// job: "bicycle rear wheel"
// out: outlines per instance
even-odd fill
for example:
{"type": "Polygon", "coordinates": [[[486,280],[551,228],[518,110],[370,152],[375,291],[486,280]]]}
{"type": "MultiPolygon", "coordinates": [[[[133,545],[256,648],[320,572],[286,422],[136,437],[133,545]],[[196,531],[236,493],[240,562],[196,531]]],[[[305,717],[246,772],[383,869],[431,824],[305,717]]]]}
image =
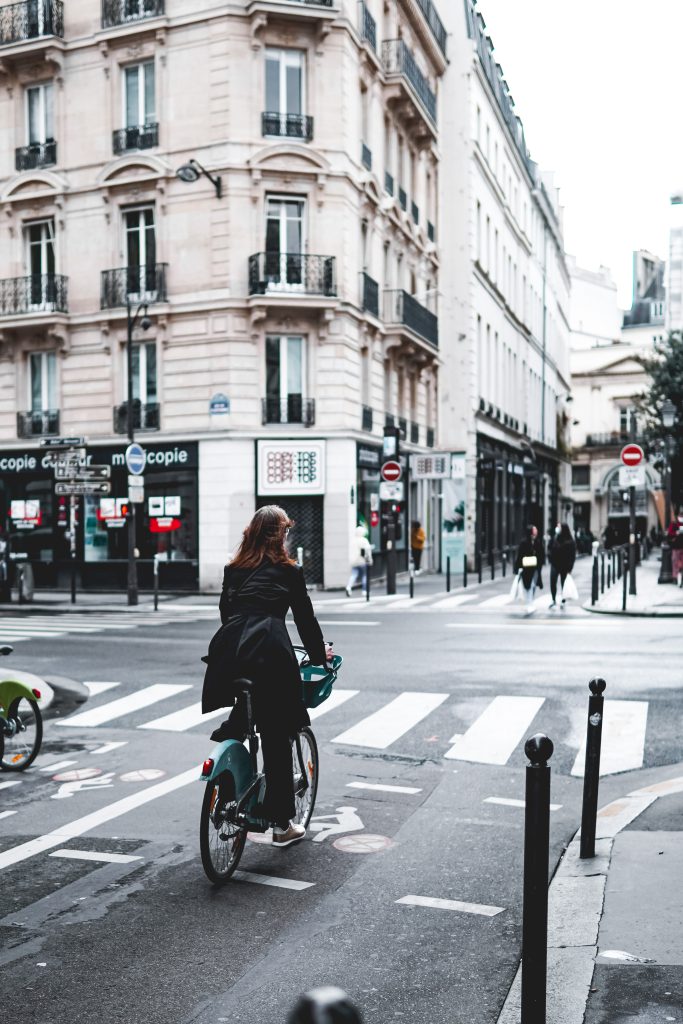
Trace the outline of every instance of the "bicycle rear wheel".
{"type": "Polygon", "coordinates": [[[4,747],[0,754],[0,768],[7,771],[20,771],[25,769],[33,762],[39,751],[42,741],[43,729],[41,712],[36,701],[31,699],[21,697],[14,700],[9,708],[7,719],[8,728],[4,736],[4,747]]]}
{"type": "Polygon", "coordinates": [[[210,881],[216,885],[221,885],[227,882],[236,869],[244,849],[247,833],[247,827],[237,825],[231,818],[236,808],[234,797],[234,783],[230,773],[224,773],[216,779],[209,781],[205,789],[200,818],[200,849],[203,868],[210,881]]]}
{"type": "Polygon", "coordinates": [[[306,726],[298,735],[292,746],[294,782],[295,808],[294,823],[307,827],[313,812],[317,794],[319,771],[319,758],[317,744],[312,730],[306,726]],[[301,754],[301,762],[297,746],[297,739],[301,754]]]}

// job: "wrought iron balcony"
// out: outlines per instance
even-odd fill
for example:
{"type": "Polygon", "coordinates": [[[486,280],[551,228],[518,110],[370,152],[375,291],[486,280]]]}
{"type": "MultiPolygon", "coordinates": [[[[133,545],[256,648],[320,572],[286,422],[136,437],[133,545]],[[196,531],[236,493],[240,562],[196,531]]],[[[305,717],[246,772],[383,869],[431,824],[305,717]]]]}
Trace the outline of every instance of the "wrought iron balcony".
{"type": "Polygon", "coordinates": [[[105,29],[164,15],[165,11],[165,0],[102,0],[101,25],[105,29]]]}
{"type": "Polygon", "coordinates": [[[113,152],[117,155],[131,151],[156,147],[158,143],[158,123],[154,122],[146,125],[130,126],[113,132],[113,152]]]}
{"type": "Polygon", "coordinates": [[[0,7],[0,46],[13,44],[43,37],[55,36],[64,38],[63,0],[26,0],[22,2],[0,7]]]}
{"type": "Polygon", "coordinates": [[[363,405],[362,408],[362,429],[370,433],[373,429],[373,410],[371,407],[363,405]]]}
{"type": "Polygon", "coordinates": [[[250,295],[265,295],[270,293],[316,295],[331,297],[336,296],[335,257],[297,253],[262,252],[250,255],[248,270],[250,295]]]}
{"type": "Polygon", "coordinates": [[[15,152],[15,166],[17,171],[22,171],[35,169],[50,166],[56,164],[57,143],[53,140],[48,140],[43,143],[31,143],[24,147],[17,148],[15,152]]]}
{"type": "MultiPolygon", "coordinates": [[[[151,431],[160,429],[160,403],[142,403],[138,398],[132,402],[133,426],[135,431],[151,431]]],[[[115,433],[122,434],[128,434],[128,404],[125,402],[113,408],[113,428],[115,433]]]]}
{"type": "Polygon", "coordinates": [[[315,401],[311,399],[304,399],[301,395],[291,394],[285,399],[265,397],[262,401],[262,424],[301,424],[309,427],[315,423],[315,401]]]}
{"type": "Polygon", "coordinates": [[[417,422],[411,421],[410,428],[410,442],[417,445],[419,442],[419,426],[417,422]]]}
{"type": "Polygon", "coordinates": [[[446,56],[446,51],[447,33],[441,21],[431,0],[416,0],[442,53],[446,56]]]}
{"type": "Polygon", "coordinates": [[[60,415],[59,410],[41,410],[17,413],[17,437],[22,438],[28,438],[42,436],[59,435],[60,429],[60,415]]]}
{"type": "Polygon", "coordinates": [[[438,318],[404,289],[384,291],[385,309],[384,319],[386,323],[395,323],[403,325],[417,334],[434,347],[438,347],[438,318]]]}
{"type": "Polygon", "coordinates": [[[384,186],[385,191],[391,196],[395,195],[394,194],[394,179],[392,175],[387,171],[385,171],[384,186]]]}
{"type": "Polygon", "coordinates": [[[372,49],[376,51],[376,23],[366,4],[361,0],[360,9],[360,30],[361,38],[369,43],[372,49]]]}
{"type": "Polygon", "coordinates": [[[400,208],[404,211],[407,211],[407,193],[403,188],[399,186],[398,191],[398,199],[400,208]]]}
{"type": "Polygon", "coordinates": [[[44,312],[67,312],[67,278],[57,274],[44,274],[0,280],[0,316],[12,316],[44,312]]]}
{"type": "Polygon", "coordinates": [[[364,167],[368,170],[372,170],[372,153],[369,147],[362,141],[361,148],[361,161],[364,167]]]}
{"type": "Polygon", "coordinates": [[[262,136],[272,136],[294,138],[310,141],[313,137],[313,118],[307,115],[272,112],[263,112],[262,117],[262,136]]]}
{"type": "Polygon", "coordinates": [[[150,303],[163,302],[167,300],[166,281],[167,263],[134,266],[107,270],[101,272],[101,309],[110,309],[125,306],[130,302],[135,303],[146,302],[150,303]]]}
{"type": "Polygon", "coordinates": [[[411,215],[413,220],[415,224],[419,224],[419,209],[416,203],[413,200],[411,203],[411,215]]]}
{"type": "Polygon", "coordinates": [[[396,39],[382,42],[382,63],[387,74],[399,74],[405,77],[424,110],[432,122],[436,123],[436,96],[430,87],[426,78],[419,68],[411,51],[402,39],[396,39]]]}
{"type": "Polygon", "coordinates": [[[378,317],[379,315],[379,285],[368,273],[362,272],[362,309],[378,317]]]}
{"type": "Polygon", "coordinates": [[[587,434],[585,444],[586,447],[621,447],[626,444],[630,443],[643,444],[646,440],[645,435],[632,432],[612,431],[614,432],[597,433],[587,434]]]}

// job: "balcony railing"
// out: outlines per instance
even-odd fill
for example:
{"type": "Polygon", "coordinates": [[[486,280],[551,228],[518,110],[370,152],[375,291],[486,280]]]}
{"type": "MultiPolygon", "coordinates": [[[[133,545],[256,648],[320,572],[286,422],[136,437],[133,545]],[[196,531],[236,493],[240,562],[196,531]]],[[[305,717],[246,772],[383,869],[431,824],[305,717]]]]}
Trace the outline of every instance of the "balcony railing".
{"type": "Polygon", "coordinates": [[[417,445],[419,442],[419,425],[415,422],[411,422],[410,427],[410,442],[417,445]]]}
{"type": "Polygon", "coordinates": [[[135,303],[146,302],[150,303],[167,301],[166,279],[167,263],[134,266],[101,271],[101,309],[110,309],[125,306],[130,302],[135,303]]]}
{"type": "Polygon", "coordinates": [[[22,438],[29,438],[39,436],[59,435],[60,429],[60,415],[59,410],[41,410],[37,411],[21,412],[17,414],[17,437],[22,438]]]}
{"type": "Polygon", "coordinates": [[[333,0],[293,0],[294,3],[302,3],[307,6],[316,6],[333,7],[333,0]]]}
{"type": "Polygon", "coordinates": [[[643,444],[647,438],[643,435],[632,432],[628,432],[612,431],[614,432],[597,433],[587,434],[585,444],[586,447],[619,447],[630,443],[643,444]]]}
{"type": "Polygon", "coordinates": [[[379,316],[379,285],[368,273],[362,272],[362,301],[363,309],[377,317],[379,316]]]}
{"type": "Polygon", "coordinates": [[[407,211],[407,193],[403,188],[399,186],[398,191],[398,199],[400,208],[404,211],[407,211]]]}
{"type": "Polygon", "coordinates": [[[362,429],[370,433],[373,429],[373,408],[364,405],[362,408],[362,429]]]}
{"type": "Polygon", "coordinates": [[[15,167],[18,172],[50,166],[56,164],[57,145],[54,140],[49,140],[43,143],[31,143],[27,146],[16,149],[15,154],[15,167]]]}
{"type": "MultiPolygon", "coordinates": [[[[140,431],[160,429],[160,403],[142,403],[139,399],[135,399],[132,404],[133,422],[134,429],[140,431]]],[[[128,434],[128,404],[125,402],[113,408],[113,428],[115,433],[122,434],[128,434]]]]}
{"type": "Polygon", "coordinates": [[[117,155],[130,151],[152,148],[158,146],[158,132],[159,126],[157,122],[144,125],[130,126],[113,132],[113,152],[117,155]]]}
{"type": "Polygon", "coordinates": [[[384,186],[385,191],[391,196],[395,195],[394,194],[394,179],[392,175],[387,171],[385,171],[384,186]]]}
{"type": "Polygon", "coordinates": [[[363,142],[361,145],[361,161],[364,167],[368,170],[372,170],[372,153],[369,147],[363,142]]]}
{"type": "Polygon", "coordinates": [[[418,5],[422,11],[425,18],[444,56],[446,55],[446,47],[447,33],[431,1],[432,0],[417,0],[418,5]]]}
{"type": "Polygon", "coordinates": [[[0,316],[7,316],[46,312],[67,312],[67,278],[57,274],[44,274],[0,280],[0,316]]]}
{"type": "Polygon", "coordinates": [[[436,123],[436,96],[429,86],[427,79],[420,70],[411,51],[402,39],[396,39],[382,42],[382,61],[386,73],[391,74],[397,73],[402,75],[406,78],[431,121],[436,123]]]}
{"type": "Polygon", "coordinates": [[[360,30],[361,38],[369,43],[372,49],[376,51],[376,23],[367,6],[363,1],[360,5],[361,12],[360,13],[360,30]]]}
{"type": "Polygon", "coordinates": [[[0,46],[48,36],[64,37],[63,0],[27,0],[23,2],[0,7],[0,46]]]}
{"type": "Polygon", "coordinates": [[[405,290],[400,289],[384,291],[385,310],[385,323],[399,323],[409,328],[433,346],[438,347],[438,318],[405,290]]]}
{"type": "Polygon", "coordinates": [[[165,11],[165,0],[102,0],[102,10],[101,21],[103,29],[110,28],[164,15],[165,11]]]}
{"type": "Polygon", "coordinates": [[[265,397],[262,401],[262,425],[293,423],[311,427],[315,422],[315,401],[311,399],[305,399],[299,394],[289,394],[286,399],[265,397]]]}
{"type": "Polygon", "coordinates": [[[269,136],[295,138],[310,141],[313,137],[313,118],[307,115],[272,112],[263,112],[262,117],[262,136],[269,136]]]}
{"type": "Polygon", "coordinates": [[[415,224],[419,224],[419,209],[416,203],[413,200],[411,203],[411,215],[413,220],[415,224]]]}
{"type": "Polygon", "coordinates": [[[250,295],[265,295],[270,293],[316,295],[331,297],[336,296],[335,257],[297,253],[262,252],[250,255],[248,270],[250,295]]]}

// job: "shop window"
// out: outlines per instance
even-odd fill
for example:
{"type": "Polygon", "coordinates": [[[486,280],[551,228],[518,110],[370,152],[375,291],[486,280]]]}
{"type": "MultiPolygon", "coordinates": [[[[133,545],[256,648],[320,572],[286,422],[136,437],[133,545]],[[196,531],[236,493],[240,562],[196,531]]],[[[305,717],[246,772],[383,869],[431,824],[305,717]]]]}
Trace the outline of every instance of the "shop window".
{"type": "Polygon", "coordinates": [[[590,488],[590,465],[572,465],[572,486],[575,488],[590,488]]]}
{"type": "Polygon", "coordinates": [[[30,409],[32,413],[39,413],[57,410],[56,383],[56,356],[54,352],[43,352],[41,353],[31,353],[29,357],[29,371],[30,409]]]}
{"type": "Polygon", "coordinates": [[[299,336],[268,336],[266,340],[266,383],[265,414],[264,418],[266,423],[299,423],[306,422],[307,404],[305,400],[305,339],[299,336]]]}

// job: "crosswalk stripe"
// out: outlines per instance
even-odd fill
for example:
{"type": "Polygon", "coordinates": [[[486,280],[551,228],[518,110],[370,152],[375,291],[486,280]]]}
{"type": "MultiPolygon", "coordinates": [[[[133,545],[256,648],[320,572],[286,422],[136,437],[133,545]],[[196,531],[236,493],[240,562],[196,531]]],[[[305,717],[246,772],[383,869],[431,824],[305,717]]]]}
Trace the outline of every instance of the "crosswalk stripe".
{"type": "Polygon", "coordinates": [[[57,720],[54,725],[64,727],[95,727],[146,707],[191,688],[190,684],[177,685],[173,684],[153,684],[138,691],[118,699],[64,719],[57,720]]]}
{"type": "Polygon", "coordinates": [[[90,696],[96,696],[109,690],[119,686],[120,682],[98,681],[85,681],[84,684],[90,692],[90,696]]]}
{"type": "Polygon", "coordinates": [[[398,601],[391,605],[391,609],[399,609],[415,607],[431,599],[431,595],[416,597],[412,598],[408,597],[404,597],[402,600],[398,601]]]}
{"type": "Polygon", "coordinates": [[[249,872],[240,870],[236,870],[233,874],[233,879],[238,881],[247,882],[293,890],[301,891],[314,886],[314,883],[274,876],[262,875],[255,872],[249,872]]]}
{"type": "Polygon", "coordinates": [[[358,694],[358,690],[349,690],[340,689],[333,690],[328,699],[316,708],[309,709],[309,716],[312,721],[331,711],[335,710],[347,701],[358,694]]]}
{"type": "Polygon", "coordinates": [[[486,599],[480,603],[479,607],[500,607],[509,604],[512,600],[509,594],[500,594],[486,599]]]}
{"type": "Polygon", "coordinates": [[[123,864],[130,863],[143,859],[139,856],[105,852],[91,851],[63,848],[51,852],[49,856],[58,858],[110,863],[118,863],[123,864]]]}
{"type": "Polygon", "coordinates": [[[3,819],[12,816],[18,812],[14,810],[7,810],[5,811],[0,812],[0,819],[3,819]]]}
{"type": "Polygon", "coordinates": [[[458,594],[437,601],[431,606],[435,609],[451,609],[472,601],[478,598],[479,594],[458,594]]]}
{"type": "Polygon", "coordinates": [[[332,742],[378,749],[385,749],[422,720],[448,698],[448,693],[424,693],[405,691],[377,711],[363,719],[354,726],[334,738],[332,742]]]}
{"type": "Polygon", "coordinates": [[[504,765],[519,743],[544,702],[543,697],[496,696],[489,704],[483,712],[463,735],[451,740],[455,744],[444,754],[446,758],[481,763],[504,765]]]}
{"type": "MultiPolygon", "coordinates": [[[[601,776],[640,768],[643,762],[645,737],[647,725],[648,702],[640,701],[610,700],[605,702],[602,730],[600,769],[601,776]]],[[[582,777],[584,773],[586,750],[585,734],[571,772],[573,776],[582,777]]]]}
{"type": "Polygon", "coordinates": [[[43,766],[39,765],[39,770],[45,773],[54,772],[78,763],[76,760],[63,760],[55,762],[43,766]]]}
{"type": "Polygon", "coordinates": [[[221,708],[203,715],[200,701],[167,715],[138,726],[139,729],[145,729],[178,732],[183,732],[195,726],[221,716],[227,717],[229,711],[225,708],[221,708]]]}

